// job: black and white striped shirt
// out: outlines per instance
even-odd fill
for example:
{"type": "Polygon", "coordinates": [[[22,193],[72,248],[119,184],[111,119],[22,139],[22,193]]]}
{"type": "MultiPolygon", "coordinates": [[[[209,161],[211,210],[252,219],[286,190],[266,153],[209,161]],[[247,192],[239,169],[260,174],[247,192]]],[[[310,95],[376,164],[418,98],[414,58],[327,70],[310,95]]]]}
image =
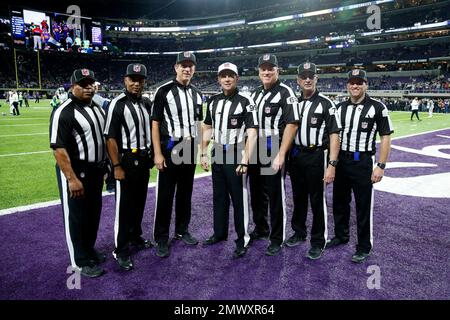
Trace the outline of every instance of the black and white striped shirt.
{"type": "Polygon", "coordinates": [[[204,123],[213,127],[213,138],[215,142],[223,145],[240,143],[243,141],[246,128],[258,128],[258,123],[257,114],[254,102],[249,96],[236,90],[234,94],[230,96],[227,96],[222,93],[212,96],[208,102],[204,123]]]}
{"type": "Polygon", "coordinates": [[[393,133],[393,127],[389,116],[387,107],[380,101],[374,99],[366,95],[363,101],[357,105],[353,104],[350,99],[340,103],[337,107],[338,117],[341,121],[342,129],[340,136],[341,144],[341,150],[352,152],[376,152],[376,131],[380,136],[385,135],[389,135],[393,133]]]}
{"type": "Polygon", "coordinates": [[[295,144],[303,147],[320,146],[328,147],[329,141],[329,135],[333,133],[338,133],[341,129],[340,123],[336,118],[336,107],[330,99],[317,91],[308,99],[300,98],[299,106],[301,118],[300,124],[295,139],[295,144]]]}
{"type": "Polygon", "coordinates": [[[103,132],[105,125],[105,111],[94,103],[87,105],[72,95],[70,94],[68,99],[52,113],[50,124],[50,146],[52,149],[65,148],[72,162],[78,160],[93,163],[99,162],[106,159],[106,150],[103,132]]]}
{"type": "Polygon", "coordinates": [[[152,120],[160,122],[161,140],[165,140],[169,137],[180,139],[178,138],[196,137],[198,134],[197,121],[203,121],[202,99],[200,91],[195,87],[191,85],[184,86],[174,79],[158,88],[155,95],[152,117],[152,120]]]}
{"type": "Polygon", "coordinates": [[[272,87],[266,90],[262,85],[254,91],[251,96],[255,103],[258,112],[259,134],[260,137],[278,136],[282,136],[286,124],[290,123],[299,122],[298,101],[292,89],[278,80],[272,87]]]}
{"type": "Polygon", "coordinates": [[[137,149],[143,150],[151,148],[151,123],[150,119],[151,111],[151,103],[149,99],[144,97],[137,99],[133,98],[128,92],[124,92],[111,101],[108,111],[106,124],[104,132],[106,138],[112,138],[116,139],[119,151],[137,149]]]}

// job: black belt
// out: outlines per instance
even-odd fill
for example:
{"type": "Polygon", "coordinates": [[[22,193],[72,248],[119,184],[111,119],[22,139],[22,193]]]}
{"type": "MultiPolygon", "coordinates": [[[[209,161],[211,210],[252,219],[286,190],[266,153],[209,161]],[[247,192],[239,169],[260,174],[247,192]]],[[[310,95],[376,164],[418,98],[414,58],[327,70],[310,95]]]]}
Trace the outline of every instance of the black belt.
{"type": "Polygon", "coordinates": [[[90,162],[83,160],[73,160],[72,163],[73,167],[79,168],[94,169],[104,169],[106,168],[108,164],[108,160],[104,159],[106,160],[104,160],[97,162],[90,162]]]}
{"type": "Polygon", "coordinates": [[[128,150],[123,150],[122,153],[127,154],[131,154],[131,155],[144,157],[149,155],[150,151],[149,149],[126,149],[128,150]]]}
{"type": "Polygon", "coordinates": [[[375,152],[369,151],[360,152],[360,151],[351,152],[349,151],[345,151],[341,150],[339,154],[341,156],[345,158],[350,160],[359,161],[361,155],[367,155],[371,156],[375,154],[375,152]]]}
{"type": "Polygon", "coordinates": [[[310,145],[312,146],[301,146],[295,145],[295,147],[299,148],[299,151],[302,152],[314,152],[314,151],[326,149],[322,146],[310,145]]]}
{"type": "Polygon", "coordinates": [[[327,149],[326,147],[322,146],[313,145],[307,146],[294,145],[292,148],[291,152],[291,156],[295,157],[296,156],[300,153],[312,153],[318,151],[327,149]]]}
{"type": "Polygon", "coordinates": [[[196,138],[189,136],[177,138],[172,137],[168,136],[167,138],[167,136],[161,139],[162,146],[163,144],[167,150],[172,150],[174,146],[184,141],[191,142],[196,138]]]}

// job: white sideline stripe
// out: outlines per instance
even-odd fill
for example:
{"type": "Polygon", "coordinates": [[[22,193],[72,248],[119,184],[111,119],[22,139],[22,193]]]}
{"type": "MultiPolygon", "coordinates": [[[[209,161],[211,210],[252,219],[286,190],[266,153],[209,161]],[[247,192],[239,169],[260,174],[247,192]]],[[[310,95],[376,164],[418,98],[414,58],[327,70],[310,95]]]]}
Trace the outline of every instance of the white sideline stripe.
{"type": "Polygon", "coordinates": [[[37,133],[23,134],[7,135],[0,135],[0,138],[9,137],[17,137],[26,136],[43,135],[47,135],[50,133],[46,132],[41,132],[43,133],[37,133]]]}
{"type": "Polygon", "coordinates": [[[0,155],[0,157],[2,157],[16,156],[25,155],[36,154],[52,152],[51,150],[47,150],[45,151],[28,152],[22,153],[8,154],[4,154],[0,155]]]}
{"type": "MultiPolygon", "coordinates": [[[[445,130],[449,130],[450,128],[450,127],[445,128],[439,129],[438,129],[425,132],[412,134],[403,136],[401,137],[395,137],[390,140],[396,140],[411,137],[426,134],[430,133],[437,132],[445,130]]],[[[394,130],[395,131],[395,127],[394,130]]],[[[393,133],[395,134],[395,132],[393,133]]]]}
{"type": "Polygon", "coordinates": [[[42,122],[42,123],[26,124],[21,124],[5,125],[0,125],[0,129],[2,127],[12,127],[29,126],[47,125],[48,127],[49,123],[47,122],[42,122]]]}
{"type": "MultiPolygon", "coordinates": [[[[61,204],[61,200],[52,200],[54,201],[50,201],[38,203],[35,204],[16,207],[5,209],[0,210],[0,216],[27,211],[35,209],[45,208],[61,204]]],[[[195,179],[206,177],[211,175],[211,172],[207,172],[196,175],[194,178],[195,179]]],[[[102,197],[109,196],[114,196],[114,193],[110,193],[106,191],[102,193],[102,197]]],[[[148,188],[152,188],[156,186],[156,182],[153,182],[148,184],[148,188]]]]}
{"type": "Polygon", "coordinates": [[[22,118],[18,118],[14,117],[16,118],[4,118],[0,119],[0,121],[23,121],[30,120],[32,121],[36,119],[44,119],[49,120],[49,117],[33,117],[25,118],[27,117],[22,118]]]}

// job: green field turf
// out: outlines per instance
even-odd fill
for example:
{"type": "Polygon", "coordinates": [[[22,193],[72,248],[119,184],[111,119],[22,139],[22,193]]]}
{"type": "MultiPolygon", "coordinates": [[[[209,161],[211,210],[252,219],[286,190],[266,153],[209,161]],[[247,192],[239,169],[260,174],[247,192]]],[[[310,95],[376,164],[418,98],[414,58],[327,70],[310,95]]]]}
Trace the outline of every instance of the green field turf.
{"type": "MultiPolygon", "coordinates": [[[[21,107],[21,115],[17,117],[9,116],[9,106],[2,100],[0,110],[0,114],[6,113],[6,116],[0,116],[0,209],[8,208],[40,202],[59,199],[55,174],[55,163],[54,158],[49,148],[48,130],[50,113],[49,100],[43,100],[37,105],[30,101],[30,108],[21,107]]],[[[450,128],[450,114],[434,114],[433,118],[428,118],[426,113],[419,114],[423,121],[410,121],[410,112],[392,112],[391,116],[395,131],[393,138],[411,134],[446,128],[450,128]]],[[[155,181],[156,175],[154,168],[151,174],[151,181],[155,181]]],[[[196,172],[204,172],[199,167],[196,172]]]]}

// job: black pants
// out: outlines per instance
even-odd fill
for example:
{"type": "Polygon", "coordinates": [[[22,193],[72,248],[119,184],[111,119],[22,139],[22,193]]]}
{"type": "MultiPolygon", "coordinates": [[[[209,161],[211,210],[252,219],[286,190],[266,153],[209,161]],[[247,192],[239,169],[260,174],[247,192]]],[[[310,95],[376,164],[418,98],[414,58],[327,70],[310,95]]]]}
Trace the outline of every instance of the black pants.
{"type": "Polygon", "coordinates": [[[19,109],[19,105],[18,102],[13,102],[13,115],[20,115],[19,109]]]}
{"type": "Polygon", "coordinates": [[[214,234],[219,238],[227,238],[228,234],[229,218],[230,196],[233,204],[235,230],[237,235],[236,246],[241,248],[247,246],[250,239],[248,232],[249,213],[247,187],[246,185],[247,175],[238,176],[236,173],[237,164],[218,164],[212,163],[213,198],[214,234]]]}
{"type": "Polygon", "coordinates": [[[139,156],[128,153],[124,153],[121,160],[122,167],[125,172],[125,179],[120,181],[116,180],[116,212],[114,233],[115,235],[115,255],[125,257],[129,256],[129,245],[130,241],[138,240],[142,234],[142,227],[141,227],[147,196],[149,179],[151,164],[148,156],[139,156]]]}
{"type": "Polygon", "coordinates": [[[367,253],[371,250],[373,241],[372,236],[373,186],[372,187],[371,176],[373,169],[373,158],[371,153],[361,153],[359,157],[360,161],[355,161],[351,154],[340,151],[339,156],[339,161],[336,170],[336,174],[333,189],[333,211],[335,227],[335,236],[345,241],[349,241],[349,222],[350,214],[351,192],[353,190],[356,208],[357,231],[358,239],[357,250],[367,253]]]}
{"type": "Polygon", "coordinates": [[[80,199],[71,199],[67,180],[58,166],[56,166],[56,171],[64,219],[64,224],[67,244],[72,267],[81,267],[89,265],[91,260],[96,258],[94,247],[96,241],[100,218],[102,205],[102,191],[104,170],[97,168],[91,168],[73,167],[75,173],[82,183],[84,188],[84,198],[80,199]]]}
{"type": "Polygon", "coordinates": [[[322,149],[316,149],[315,151],[299,152],[297,155],[290,158],[289,169],[292,186],[294,209],[292,219],[292,229],[303,237],[307,236],[306,222],[308,209],[308,196],[310,202],[313,215],[313,219],[311,231],[311,246],[324,248],[327,238],[327,212],[325,204],[326,198],[324,191],[324,171],[326,166],[327,152],[322,149]]]}
{"type": "Polygon", "coordinates": [[[174,197],[175,195],[175,233],[182,235],[187,233],[191,217],[191,202],[195,169],[194,156],[194,139],[183,144],[191,153],[185,160],[180,162],[180,158],[183,158],[183,150],[186,152],[186,148],[181,151],[181,142],[173,147],[168,147],[166,143],[161,144],[167,167],[162,171],[158,172],[156,192],[156,207],[154,233],[154,238],[157,243],[168,242],[170,223],[174,197]]]}
{"type": "Polygon", "coordinates": [[[110,160],[108,158],[107,162],[108,164],[108,168],[107,175],[105,180],[106,188],[109,190],[114,190],[115,188],[116,181],[114,177],[114,169],[110,160]]]}
{"type": "Polygon", "coordinates": [[[251,199],[251,204],[253,215],[253,220],[255,224],[255,230],[261,233],[270,233],[270,241],[280,245],[284,242],[285,238],[286,211],[285,204],[284,168],[275,174],[269,174],[269,170],[270,165],[264,166],[260,164],[253,164],[248,167],[248,172],[250,185],[251,199]],[[268,219],[268,207],[270,207],[270,218],[271,228],[269,228],[268,219]]]}
{"type": "Polygon", "coordinates": [[[411,120],[412,120],[414,115],[416,115],[416,117],[419,121],[420,120],[419,117],[418,110],[412,110],[411,116],[411,120]]]}

